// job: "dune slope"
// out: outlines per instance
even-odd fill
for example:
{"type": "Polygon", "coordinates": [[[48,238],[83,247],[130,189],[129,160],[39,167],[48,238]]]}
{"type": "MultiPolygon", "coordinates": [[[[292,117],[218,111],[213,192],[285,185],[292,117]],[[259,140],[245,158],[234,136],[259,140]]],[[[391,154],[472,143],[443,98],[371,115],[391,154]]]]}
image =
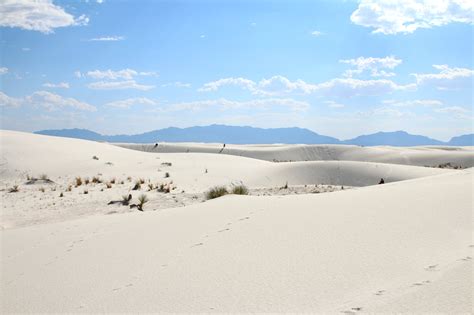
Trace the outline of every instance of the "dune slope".
{"type": "Polygon", "coordinates": [[[326,194],[274,197],[226,196],[213,201],[159,212],[138,212],[113,216],[99,216],[65,222],[2,231],[2,282],[2,312],[309,312],[355,312],[373,309],[391,311],[390,306],[402,301],[404,306],[392,310],[419,311],[421,302],[423,312],[449,311],[472,312],[472,281],[465,281],[471,277],[473,248],[472,169],[400,182],[326,194]],[[453,290],[446,296],[446,288],[453,290]]]}

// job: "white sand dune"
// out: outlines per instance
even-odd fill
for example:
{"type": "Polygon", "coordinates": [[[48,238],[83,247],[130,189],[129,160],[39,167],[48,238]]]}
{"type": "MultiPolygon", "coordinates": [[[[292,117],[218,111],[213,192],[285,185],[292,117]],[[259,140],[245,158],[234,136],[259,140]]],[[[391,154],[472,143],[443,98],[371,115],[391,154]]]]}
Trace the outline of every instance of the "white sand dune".
{"type": "MultiPolygon", "coordinates": [[[[332,313],[383,312],[468,313],[473,311],[472,257],[473,253],[473,169],[453,170],[404,165],[399,162],[419,164],[458,162],[466,166],[473,157],[472,149],[415,148],[411,149],[378,147],[379,155],[358,147],[329,146],[341,151],[337,158],[307,160],[294,152],[317,152],[314,146],[246,146],[242,151],[253,154],[252,158],[224,154],[144,152],[119,147],[109,144],[7,131],[1,131],[1,231],[1,281],[0,313],[105,312],[327,312],[332,313]],[[206,202],[194,199],[212,186],[243,182],[251,188],[299,185],[329,184],[355,186],[360,188],[329,193],[280,196],[226,196],[206,202]],[[130,192],[146,193],[150,200],[143,212],[116,205],[107,206],[107,202],[130,192]],[[141,177],[153,183],[173,181],[177,188],[169,194],[130,190],[134,180],[141,177]],[[90,177],[99,175],[105,180],[115,177],[118,181],[109,190],[102,184],[91,184],[64,191],[76,176],[90,177]],[[26,174],[36,176],[46,173],[55,184],[24,185],[26,174]],[[285,148],[301,162],[275,163],[264,160],[281,159],[280,148],[285,148]],[[9,193],[6,189],[14,184],[20,184],[20,192],[9,193]],[[389,184],[375,185],[382,176],[389,184]],[[359,157],[355,161],[342,156],[359,157]],[[44,193],[38,187],[48,187],[44,193]],[[261,150],[268,158],[262,159],[261,150]]],[[[190,150],[201,145],[185,144],[190,150]]]]}
{"type": "Polygon", "coordinates": [[[2,312],[288,312],[336,312],[364,310],[439,312],[472,312],[472,170],[328,194],[275,197],[229,196],[193,206],[157,212],[134,213],[112,216],[99,216],[78,220],[2,231],[2,312]]]}
{"type": "MultiPolygon", "coordinates": [[[[418,147],[391,147],[385,146],[365,147],[350,145],[237,145],[227,144],[220,154],[226,154],[253,158],[270,161],[328,161],[332,160],[347,161],[359,161],[424,166],[437,166],[444,163],[448,163],[466,168],[474,166],[473,147],[422,146],[418,147]]],[[[157,148],[152,144],[119,144],[120,146],[137,150],[149,152],[160,152],[165,153],[188,152],[217,153],[221,151],[223,144],[165,143],[160,143],[157,148]]]]}

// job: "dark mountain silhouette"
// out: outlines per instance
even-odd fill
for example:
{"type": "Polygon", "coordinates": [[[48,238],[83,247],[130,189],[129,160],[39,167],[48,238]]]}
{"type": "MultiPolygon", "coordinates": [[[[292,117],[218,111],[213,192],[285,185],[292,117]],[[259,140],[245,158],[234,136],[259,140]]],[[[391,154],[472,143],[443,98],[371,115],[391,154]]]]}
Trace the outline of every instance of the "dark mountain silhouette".
{"type": "Polygon", "coordinates": [[[364,135],[348,140],[342,142],[346,144],[351,144],[367,146],[383,145],[398,146],[409,146],[432,145],[441,145],[445,144],[444,142],[426,137],[427,136],[413,135],[409,134],[404,131],[397,131],[393,132],[380,132],[368,135],[364,135]]]}
{"type": "Polygon", "coordinates": [[[360,136],[353,139],[342,141],[333,137],[325,136],[303,128],[272,128],[268,129],[243,126],[209,125],[185,128],[172,127],[134,135],[104,135],[88,130],[82,129],[43,130],[34,133],[39,134],[98,141],[117,142],[140,143],[169,142],[193,142],[243,144],[270,144],[274,143],[297,144],[349,144],[367,146],[385,145],[396,146],[441,145],[455,145],[460,146],[473,145],[473,134],[454,137],[448,142],[444,142],[424,136],[410,134],[404,131],[382,132],[360,136]]]}

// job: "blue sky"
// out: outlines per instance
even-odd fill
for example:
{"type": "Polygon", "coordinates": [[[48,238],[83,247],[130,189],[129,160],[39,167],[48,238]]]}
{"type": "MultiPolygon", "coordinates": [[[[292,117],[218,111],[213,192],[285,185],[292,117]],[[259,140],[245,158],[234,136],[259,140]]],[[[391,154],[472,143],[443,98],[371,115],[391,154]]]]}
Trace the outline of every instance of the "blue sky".
{"type": "Polygon", "coordinates": [[[0,5],[1,58],[0,63],[0,108],[2,112],[1,128],[28,131],[63,128],[85,128],[108,134],[131,134],[172,126],[182,127],[212,124],[248,125],[260,127],[304,127],[320,133],[345,139],[378,131],[404,130],[445,140],[455,135],[473,133],[473,6],[470,1],[460,0],[420,1],[415,0],[309,1],[114,1],[35,1],[4,0],[0,5]]]}

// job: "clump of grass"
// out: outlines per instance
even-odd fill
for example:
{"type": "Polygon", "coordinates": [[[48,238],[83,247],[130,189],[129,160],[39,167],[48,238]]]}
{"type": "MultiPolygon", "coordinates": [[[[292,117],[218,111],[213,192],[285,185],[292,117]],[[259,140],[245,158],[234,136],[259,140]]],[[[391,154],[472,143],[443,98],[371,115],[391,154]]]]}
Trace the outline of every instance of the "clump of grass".
{"type": "Polygon", "coordinates": [[[62,191],[59,196],[60,197],[62,197],[60,198],[64,197],[64,195],[62,191]]]}
{"type": "Polygon", "coordinates": [[[145,203],[149,201],[146,195],[144,194],[143,194],[139,196],[138,199],[139,202],[137,206],[138,210],[143,211],[143,207],[145,203]]]}
{"type": "Polygon", "coordinates": [[[105,184],[107,188],[108,189],[112,188],[112,184],[109,182],[105,183],[105,184]]]}
{"type": "Polygon", "coordinates": [[[81,177],[76,177],[75,180],[75,186],[77,187],[82,185],[83,183],[83,181],[81,177]]]}
{"type": "Polygon", "coordinates": [[[92,183],[101,183],[102,182],[100,178],[98,176],[94,176],[92,179],[92,183]]]}
{"type": "Polygon", "coordinates": [[[146,181],[142,178],[141,178],[138,180],[140,184],[144,184],[145,182],[146,181]]]}
{"type": "Polygon", "coordinates": [[[45,192],[45,188],[44,187],[40,187],[39,190],[40,192],[44,193],[45,192]]]}
{"type": "Polygon", "coordinates": [[[92,159],[96,160],[100,160],[99,159],[98,157],[94,155],[92,158],[92,159]]]}
{"type": "Polygon", "coordinates": [[[140,190],[141,188],[141,184],[140,180],[137,180],[135,183],[134,188],[133,186],[132,190],[140,190]]]}
{"type": "Polygon", "coordinates": [[[170,176],[170,173],[168,172],[166,172],[164,177],[167,178],[171,177],[170,176]]]}
{"type": "Polygon", "coordinates": [[[121,179],[120,184],[122,184],[123,186],[124,182],[123,179],[122,181],[121,179]]]}
{"type": "Polygon", "coordinates": [[[69,185],[66,190],[68,192],[72,191],[72,185],[69,185]]]}
{"type": "Polygon", "coordinates": [[[248,195],[249,191],[247,187],[243,185],[233,186],[231,193],[233,194],[242,195],[248,195]]]}
{"type": "Polygon", "coordinates": [[[116,179],[114,178],[113,177],[110,181],[111,184],[115,184],[116,183],[116,179]]]}
{"type": "Polygon", "coordinates": [[[165,184],[161,183],[158,188],[157,191],[160,192],[166,193],[170,193],[171,189],[171,184],[173,183],[165,184]]]}
{"type": "Polygon", "coordinates": [[[153,183],[149,183],[148,186],[149,191],[153,190],[155,188],[153,183]]]}
{"type": "Polygon", "coordinates": [[[132,195],[130,194],[128,195],[122,195],[122,204],[124,205],[128,205],[132,198],[132,195]]]}
{"type": "Polygon", "coordinates": [[[87,185],[91,182],[90,181],[89,178],[85,178],[84,180],[84,184],[87,185]]]}
{"type": "Polygon", "coordinates": [[[208,173],[208,169],[206,167],[205,171],[206,175],[208,173]]]}
{"type": "Polygon", "coordinates": [[[11,193],[14,193],[19,192],[19,187],[18,185],[14,185],[8,190],[10,194],[11,193]]]}
{"type": "Polygon", "coordinates": [[[86,188],[83,192],[84,194],[88,194],[88,190],[86,188]]]}
{"type": "Polygon", "coordinates": [[[222,186],[218,186],[213,188],[206,192],[206,199],[208,200],[217,198],[225,195],[228,194],[228,191],[226,187],[222,186]]]}
{"type": "Polygon", "coordinates": [[[162,163],[161,164],[161,165],[166,166],[172,166],[172,163],[170,162],[164,162],[162,163]]]}
{"type": "Polygon", "coordinates": [[[280,189],[288,189],[288,182],[284,183],[286,184],[280,189]]]}

